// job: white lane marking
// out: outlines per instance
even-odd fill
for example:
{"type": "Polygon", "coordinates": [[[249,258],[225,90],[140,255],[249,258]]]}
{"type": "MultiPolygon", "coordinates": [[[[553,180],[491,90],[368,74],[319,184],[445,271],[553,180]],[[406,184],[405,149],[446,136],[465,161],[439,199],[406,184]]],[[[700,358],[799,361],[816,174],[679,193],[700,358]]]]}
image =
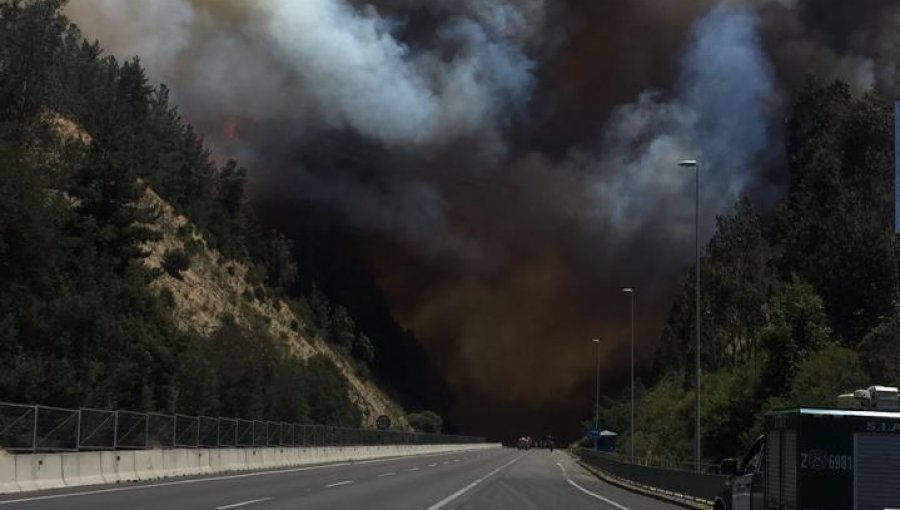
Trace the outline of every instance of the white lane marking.
{"type": "Polygon", "coordinates": [[[444,465],[446,465],[450,463],[450,461],[445,461],[441,463],[444,465]]]}
{"type": "Polygon", "coordinates": [[[414,468],[410,468],[409,471],[417,471],[421,468],[417,467],[412,467],[414,468]]]}
{"type": "Polygon", "coordinates": [[[455,463],[460,462],[460,459],[453,459],[454,464],[455,463]]]}
{"type": "Polygon", "coordinates": [[[352,480],[344,480],[346,481],[342,481],[329,484],[325,485],[326,488],[331,488],[346,485],[352,484],[355,482],[352,480]]]}
{"type": "MultiPolygon", "coordinates": [[[[398,460],[406,460],[411,457],[394,457],[361,461],[347,462],[294,468],[278,470],[270,470],[205,478],[199,478],[149,484],[135,485],[70,493],[56,494],[37,496],[1,501],[0,506],[26,502],[58,499],[72,497],[77,497],[164,487],[171,486],[238,479],[251,477],[275,475],[314,470],[326,469],[346,466],[388,462],[398,460]]],[[[439,453],[417,455],[418,458],[449,455],[454,452],[443,452],[439,453]]]]}
{"type": "Polygon", "coordinates": [[[437,465],[437,463],[433,463],[431,464],[430,464],[426,467],[436,467],[437,465]]]}
{"type": "Polygon", "coordinates": [[[396,472],[387,472],[389,473],[385,473],[377,475],[378,478],[392,476],[396,475],[396,472]]]}
{"type": "Polygon", "coordinates": [[[216,507],[215,506],[215,510],[227,510],[240,507],[272,500],[272,497],[264,497],[266,498],[261,498],[253,500],[246,501],[233,504],[216,507]]]}
{"type": "Polygon", "coordinates": [[[485,475],[440,501],[429,507],[427,510],[437,510],[443,507],[472,489],[490,477],[497,473],[524,457],[528,453],[524,453],[516,457],[510,461],[495,469],[485,475]]]}
{"type": "Polygon", "coordinates": [[[557,464],[561,469],[568,483],[577,489],[584,493],[608,504],[620,510],[631,510],[631,509],[616,502],[593,492],[581,486],[570,478],[563,464],[557,462],[557,464]]]}

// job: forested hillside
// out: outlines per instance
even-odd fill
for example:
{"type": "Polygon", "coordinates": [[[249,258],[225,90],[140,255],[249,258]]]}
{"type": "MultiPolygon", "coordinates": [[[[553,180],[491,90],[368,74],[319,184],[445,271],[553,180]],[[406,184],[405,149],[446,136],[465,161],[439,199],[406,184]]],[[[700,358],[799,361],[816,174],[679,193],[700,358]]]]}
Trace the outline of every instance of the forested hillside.
{"type": "Polygon", "coordinates": [[[297,333],[326,342],[364,376],[378,352],[345,307],[333,305],[296,263],[293,243],[277,232],[261,227],[245,196],[246,171],[233,161],[217,167],[199,136],[181,118],[164,85],[154,87],[137,58],[121,63],[87,40],[60,14],[61,0],[0,2],[0,400],[64,406],[89,406],[360,426],[363,414],[349,396],[346,378],[328,355],[298,356],[264,324],[223,316],[212,332],[203,327],[179,328],[172,316],[176,302],[165,285],[152,285],[162,277],[180,278],[200,250],[210,250],[246,269],[246,302],[290,303],[291,312],[301,319],[290,326],[297,333]],[[161,240],[159,205],[145,199],[150,188],[191,222],[181,233],[185,248],[165,252],[158,267],[145,263],[152,244],[161,240]]]}
{"type": "MultiPolygon", "coordinates": [[[[873,93],[854,98],[842,83],[827,84],[812,80],[796,96],[787,126],[786,152],[790,183],[786,198],[773,210],[761,210],[744,198],[729,215],[718,218],[717,229],[701,261],[701,343],[703,403],[702,409],[704,457],[711,459],[733,456],[761,433],[761,417],[765,411],[796,405],[835,405],[837,394],[873,384],[900,385],[900,313],[897,308],[900,281],[893,225],[893,116],[889,102],[873,93]]],[[[657,357],[654,384],[640,391],[636,423],[636,450],[642,455],[691,459],[694,409],[694,272],[690,272],[672,308],[657,357]]],[[[624,397],[606,401],[600,421],[606,428],[628,431],[628,399],[624,397]]],[[[618,447],[627,452],[631,439],[623,434],[618,447]]]]}

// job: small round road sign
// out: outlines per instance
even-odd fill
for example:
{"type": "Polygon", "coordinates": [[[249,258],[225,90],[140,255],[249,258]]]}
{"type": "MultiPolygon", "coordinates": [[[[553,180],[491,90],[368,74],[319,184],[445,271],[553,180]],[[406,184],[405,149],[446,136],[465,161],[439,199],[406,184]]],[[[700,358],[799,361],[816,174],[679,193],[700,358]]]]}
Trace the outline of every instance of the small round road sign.
{"type": "Polygon", "coordinates": [[[385,415],[380,415],[376,420],[376,425],[379,430],[383,431],[388,430],[391,426],[391,421],[389,417],[385,415]]]}

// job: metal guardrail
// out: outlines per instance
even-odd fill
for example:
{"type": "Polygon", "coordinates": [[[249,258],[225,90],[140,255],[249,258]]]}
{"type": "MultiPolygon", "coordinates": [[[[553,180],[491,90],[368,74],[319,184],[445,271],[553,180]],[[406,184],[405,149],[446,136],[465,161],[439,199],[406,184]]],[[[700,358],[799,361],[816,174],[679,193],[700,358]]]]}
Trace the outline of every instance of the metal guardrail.
{"type": "MultiPolygon", "coordinates": [[[[617,462],[637,465],[639,466],[660,468],[672,470],[696,472],[693,461],[676,461],[649,456],[650,457],[631,456],[615,454],[604,452],[595,452],[617,462]]],[[[700,472],[707,474],[720,474],[720,465],[713,463],[702,463],[700,472]]]]}
{"type": "MultiPolygon", "coordinates": [[[[661,492],[681,495],[700,500],[713,501],[719,493],[728,477],[713,473],[692,471],[693,463],[687,463],[656,461],[657,465],[651,465],[653,461],[614,455],[583,448],[578,450],[577,454],[581,461],[614,477],[632,482],[637,485],[654,488],[661,492]]],[[[703,468],[714,468],[716,472],[719,467],[705,464],[703,468]]]]}
{"type": "Polygon", "coordinates": [[[113,411],[87,408],[72,409],[0,402],[0,448],[10,452],[25,452],[115,450],[165,448],[345,446],[416,444],[449,444],[484,443],[483,437],[386,431],[282,422],[263,421],[221,417],[174,415],[117,410],[113,411]]]}

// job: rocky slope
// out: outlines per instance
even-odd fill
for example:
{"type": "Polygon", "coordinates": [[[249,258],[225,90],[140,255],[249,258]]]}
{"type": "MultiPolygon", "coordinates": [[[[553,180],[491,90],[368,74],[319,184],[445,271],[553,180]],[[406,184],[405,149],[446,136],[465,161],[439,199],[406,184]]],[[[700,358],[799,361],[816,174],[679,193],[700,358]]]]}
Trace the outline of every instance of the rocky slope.
{"type": "MultiPolygon", "coordinates": [[[[375,419],[381,415],[390,416],[396,428],[408,428],[404,410],[371,380],[357,370],[352,360],[320,339],[304,333],[309,330],[303,320],[282,300],[272,296],[271,292],[258,286],[254,288],[249,282],[247,266],[236,261],[224,259],[221,254],[211,248],[186,217],[177,213],[173,207],[148,187],[144,196],[144,205],[158,212],[153,227],[160,235],[160,239],[143,246],[148,254],[144,261],[148,267],[160,270],[165,253],[170,250],[182,249],[191,254],[190,267],[176,278],[161,270],[160,275],[151,285],[161,294],[166,294],[173,304],[174,319],[180,329],[208,336],[218,329],[225,317],[230,316],[247,329],[263,324],[274,338],[282,339],[294,354],[305,359],[320,353],[333,361],[349,383],[350,398],[362,411],[367,426],[374,426],[375,419]]],[[[61,138],[90,145],[92,137],[75,123],[52,112],[46,112],[45,116],[61,138]]]]}
{"type": "Polygon", "coordinates": [[[306,358],[318,354],[324,354],[337,365],[349,383],[351,398],[362,410],[368,426],[380,415],[389,415],[397,426],[406,427],[403,409],[375,384],[357,371],[353,363],[345,356],[320,339],[306,335],[304,321],[281,299],[263,295],[248,282],[248,267],[238,262],[226,260],[216,251],[210,248],[204,239],[191,225],[187,218],[176,213],[172,206],[148,188],[145,197],[146,205],[158,210],[158,216],[154,227],[161,235],[161,240],[145,245],[149,254],[144,262],[151,268],[161,268],[163,256],[169,250],[183,249],[191,255],[190,267],[176,278],[163,271],[152,285],[160,292],[170,292],[174,305],[174,316],[180,329],[206,335],[213,333],[221,324],[223,318],[229,315],[239,324],[248,328],[261,322],[266,325],[272,336],[284,340],[294,354],[306,358]]]}

